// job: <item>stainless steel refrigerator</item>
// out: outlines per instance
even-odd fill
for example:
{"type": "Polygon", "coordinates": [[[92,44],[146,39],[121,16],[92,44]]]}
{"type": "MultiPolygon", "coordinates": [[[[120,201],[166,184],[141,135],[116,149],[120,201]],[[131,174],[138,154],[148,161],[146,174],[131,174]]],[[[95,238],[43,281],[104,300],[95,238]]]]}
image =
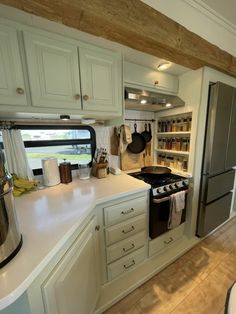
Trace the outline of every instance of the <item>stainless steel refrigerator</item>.
{"type": "Polygon", "coordinates": [[[218,82],[209,86],[209,94],[208,109],[205,135],[204,152],[202,164],[201,180],[197,227],[196,235],[202,237],[206,235],[229,218],[232,198],[231,190],[233,189],[235,171],[231,168],[236,165],[236,88],[218,82]]]}

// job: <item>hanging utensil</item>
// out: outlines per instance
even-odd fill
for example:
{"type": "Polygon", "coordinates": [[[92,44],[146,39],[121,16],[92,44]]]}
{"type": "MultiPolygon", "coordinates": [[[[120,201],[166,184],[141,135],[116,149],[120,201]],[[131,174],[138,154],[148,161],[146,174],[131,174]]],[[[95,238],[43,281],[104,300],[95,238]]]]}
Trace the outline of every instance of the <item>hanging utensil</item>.
{"type": "Polygon", "coordinates": [[[127,147],[127,148],[131,153],[138,154],[142,152],[145,149],[146,145],[146,141],[143,135],[138,132],[137,131],[137,125],[135,122],[134,126],[134,130],[135,130],[132,134],[132,141],[127,147]]]}

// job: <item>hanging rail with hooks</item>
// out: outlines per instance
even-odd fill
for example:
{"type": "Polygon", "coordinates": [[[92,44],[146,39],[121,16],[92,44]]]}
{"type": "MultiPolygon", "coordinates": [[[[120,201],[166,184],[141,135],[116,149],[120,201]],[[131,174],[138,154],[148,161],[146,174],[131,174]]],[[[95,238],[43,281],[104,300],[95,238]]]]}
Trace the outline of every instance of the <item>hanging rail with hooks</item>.
{"type": "Polygon", "coordinates": [[[125,118],[125,121],[129,121],[140,122],[154,122],[157,120],[153,119],[131,119],[127,118],[126,120],[125,118]]]}

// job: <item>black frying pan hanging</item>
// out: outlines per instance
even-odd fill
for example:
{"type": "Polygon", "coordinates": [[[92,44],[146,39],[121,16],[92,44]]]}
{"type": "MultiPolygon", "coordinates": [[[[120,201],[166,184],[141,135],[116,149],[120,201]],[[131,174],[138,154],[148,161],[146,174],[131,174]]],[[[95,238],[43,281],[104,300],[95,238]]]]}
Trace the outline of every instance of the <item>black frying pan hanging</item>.
{"type": "Polygon", "coordinates": [[[143,135],[137,132],[137,125],[135,122],[134,126],[134,130],[135,130],[132,134],[132,141],[127,147],[127,148],[131,153],[138,154],[145,150],[146,145],[146,141],[143,135]]]}
{"type": "Polygon", "coordinates": [[[147,123],[145,123],[145,130],[141,133],[145,139],[147,144],[149,142],[150,142],[152,138],[151,128],[151,124],[150,123],[148,124],[149,128],[149,130],[147,130],[147,123]]]}

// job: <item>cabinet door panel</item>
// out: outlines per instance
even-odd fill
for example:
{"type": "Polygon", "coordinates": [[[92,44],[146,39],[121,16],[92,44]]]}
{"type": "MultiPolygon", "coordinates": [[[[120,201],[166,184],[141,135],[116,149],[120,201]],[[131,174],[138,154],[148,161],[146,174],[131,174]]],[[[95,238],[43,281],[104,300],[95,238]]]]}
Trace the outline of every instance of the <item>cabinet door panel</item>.
{"type": "Polygon", "coordinates": [[[99,290],[99,284],[96,261],[97,257],[95,231],[95,227],[96,219],[94,218],[69,250],[48,279],[42,288],[48,314],[76,314],[80,313],[87,314],[93,313],[97,299],[99,290]]]}
{"type": "Polygon", "coordinates": [[[116,54],[108,54],[99,52],[95,50],[91,50],[84,48],[80,48],[80,58],[81,80],[81,84],[83,97],[88,95],[88,99],[83,99],[83,109],[90,111],[100,111],[119,112],[121,109],[121,97],[122,93],[121,86],[121,68],[120,57],[116,54]]]}
{"type": "Polygon", "coordinates": [[[53,108],[65,108],[81,109],[81,104],[80,91],[80,82],[79,73],[78,54],[77,47],[71,44],[38,35],[25,32],[24,34],[24,38],[26,49],[27,60],[32,96],[32,102],[33,106],[53,108]]]}
{"type": "Polygon", "coordinates": [[[25,92],[25,87],[22,67],[19,48],[17,38],[17,33],[15,29],[1,24],[0,33],[0,103],[4,105],[27,105],[27,102],[25,92]],[[23,93],[21,94],[17,93],[17,89],[22,89],[23,93]]]}

